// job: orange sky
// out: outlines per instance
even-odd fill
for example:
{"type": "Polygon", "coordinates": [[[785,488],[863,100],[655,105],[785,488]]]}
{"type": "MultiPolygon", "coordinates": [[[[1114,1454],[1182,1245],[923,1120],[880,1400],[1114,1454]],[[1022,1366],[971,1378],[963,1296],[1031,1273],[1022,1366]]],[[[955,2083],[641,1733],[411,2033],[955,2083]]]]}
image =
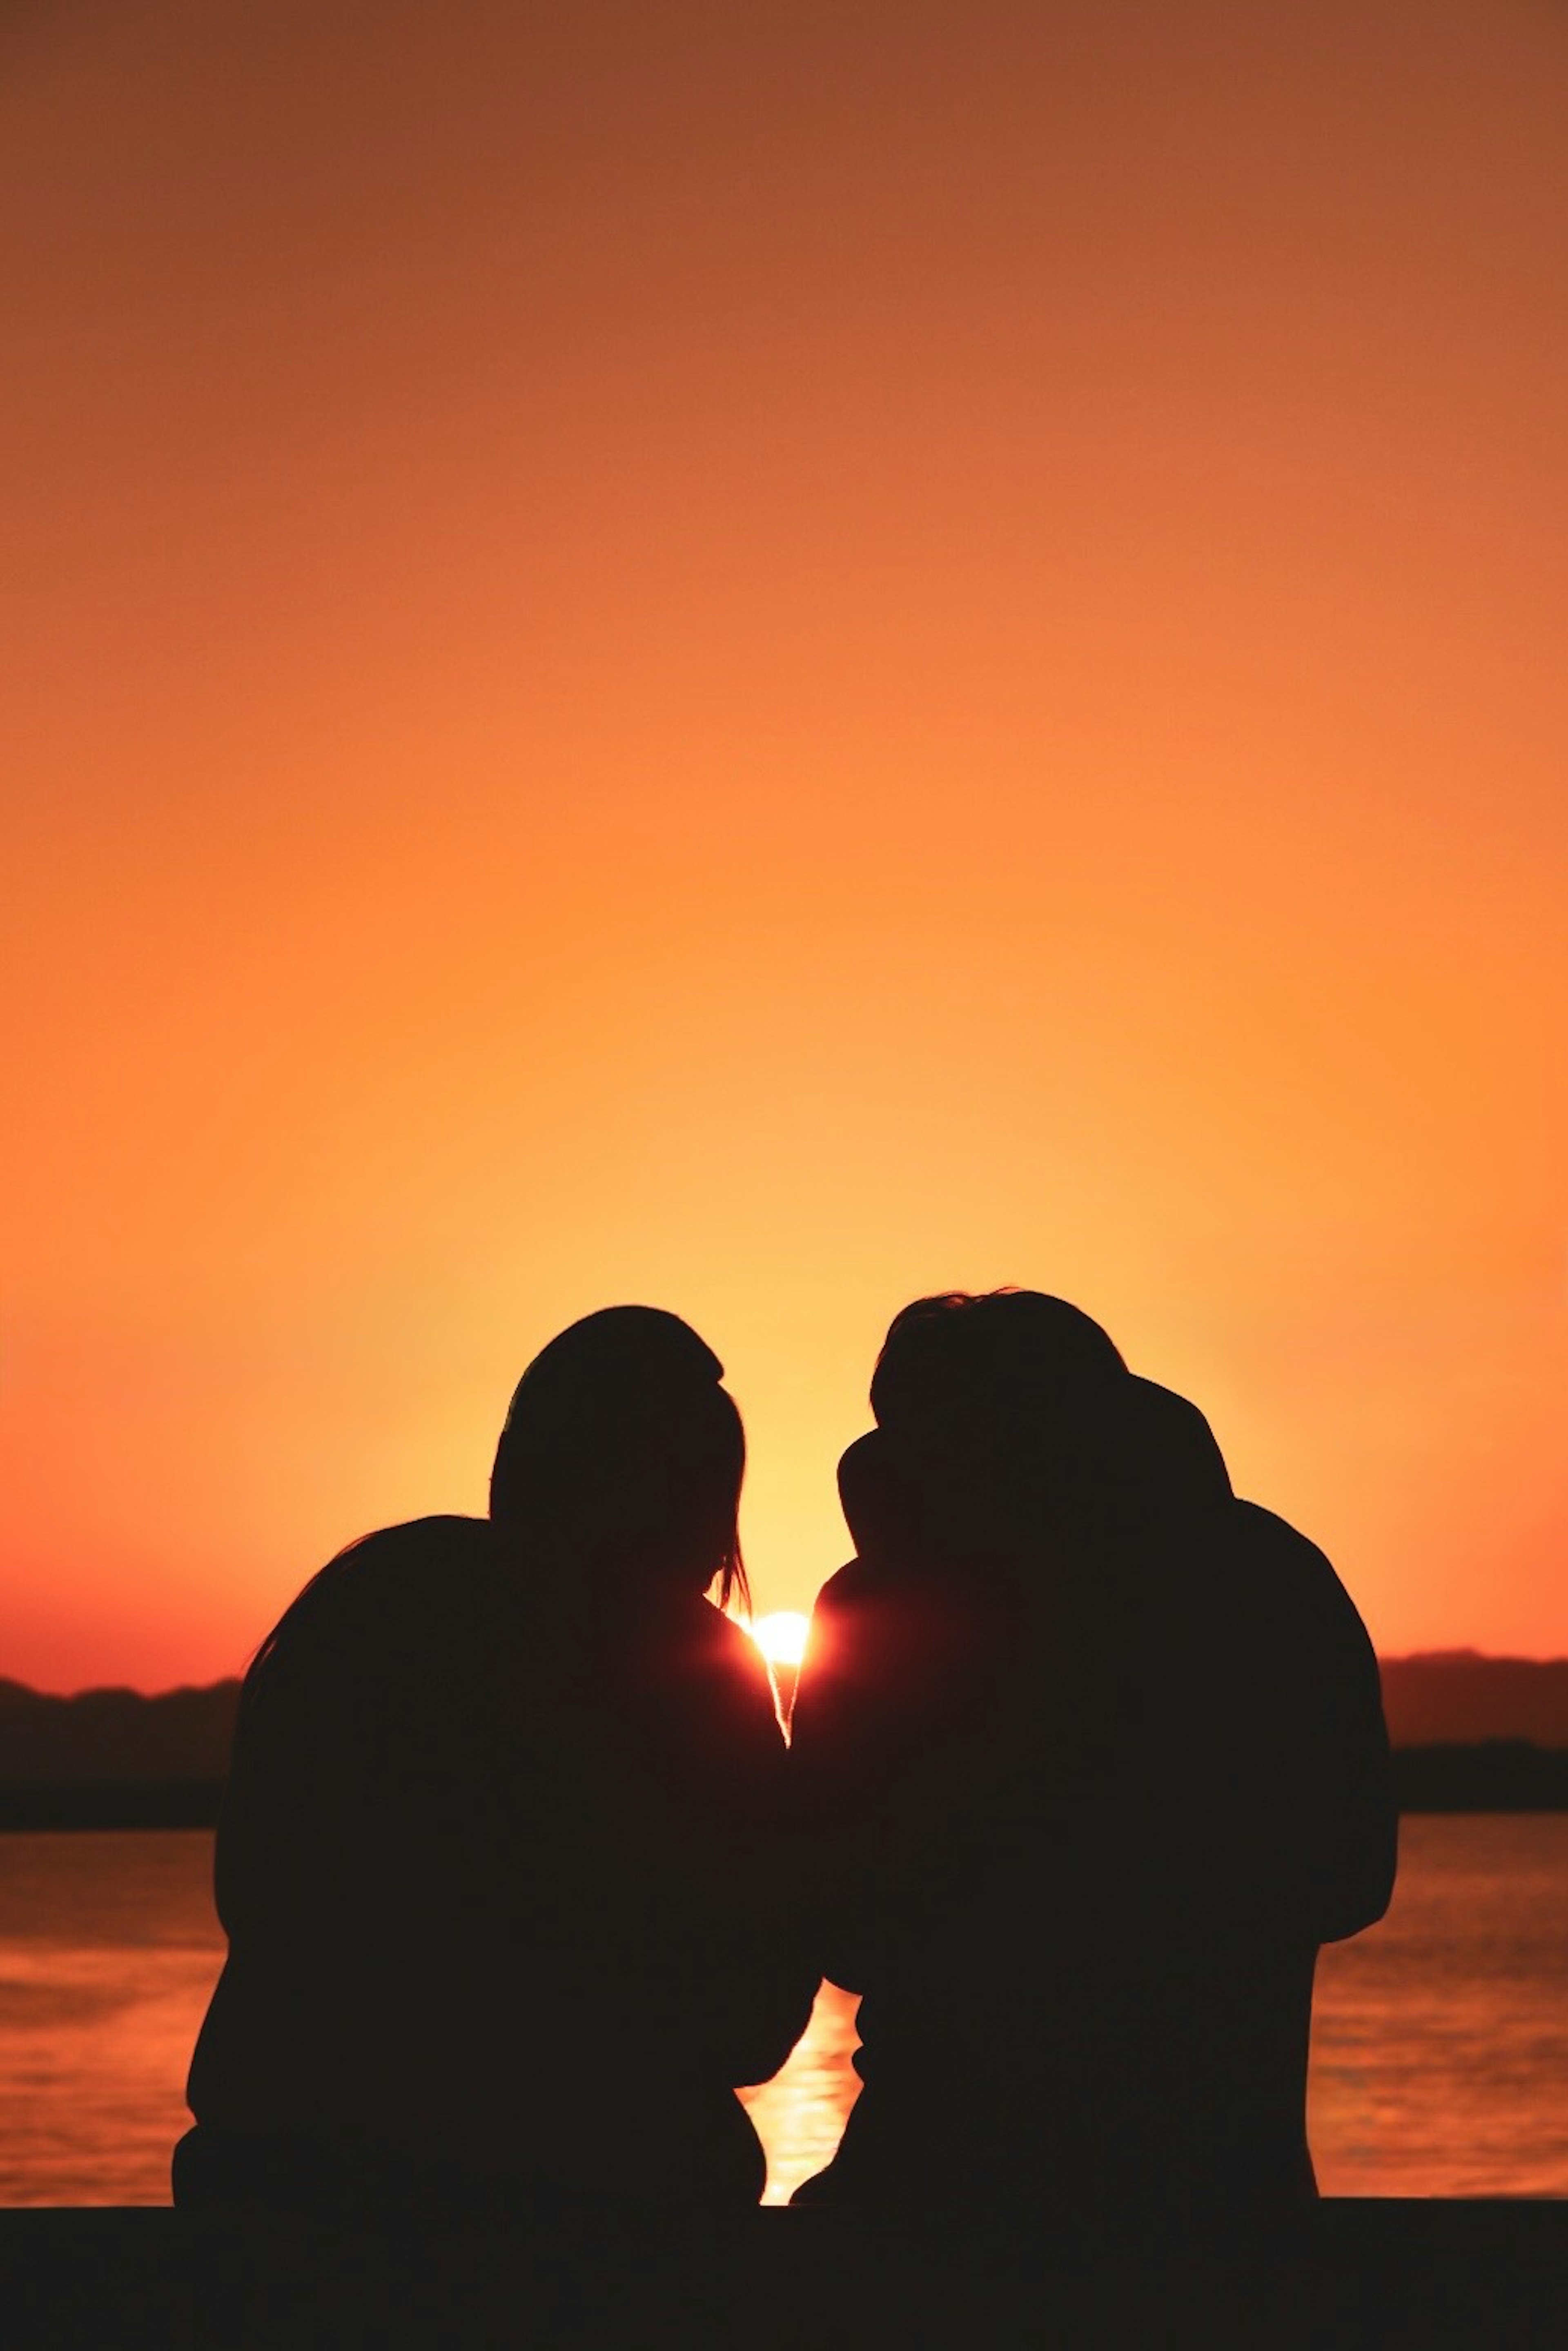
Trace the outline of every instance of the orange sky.
{"type": "Polygon", "coordinates": [[[887,1319],[913,1293],[1010,1280],[1065,1293],[1104,1320],[1132,1362],[1207,1408],[1238,1480],[1330,1549],[1381,1645],[1568,1652],[1564,569],[1568,569],[1568,13],[1544,0],[710,0],[38,5],[0,26],[0,448],[4,454],[5,1268],[0,1331],[0,1671],[54,1688],[234,1672],[291,1590],[344,1540],[396,1516],[476,1506],[514,1376],[552,1330],[596,1304],[639,1298],[685,1312],[724,1356],[752,1442],[745,1528],[759,1606],[802,1606],[846,1548],[831,1482],[887,1319]]]}

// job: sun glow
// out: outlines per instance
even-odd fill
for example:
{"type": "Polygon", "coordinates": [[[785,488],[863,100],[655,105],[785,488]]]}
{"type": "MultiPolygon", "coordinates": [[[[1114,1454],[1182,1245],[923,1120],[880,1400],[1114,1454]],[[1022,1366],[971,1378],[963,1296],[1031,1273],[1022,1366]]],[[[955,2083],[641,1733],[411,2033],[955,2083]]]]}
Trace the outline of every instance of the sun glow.
{"type": "Polygon", "coordinates": [[[798,1612],[780,1611],[768,1614],[756,1620],[750,1627],[752,1636],[767,1659],[775,1666],[799,1667],[804,1655],[809,1626],[809,1617],[798,1612]]]}

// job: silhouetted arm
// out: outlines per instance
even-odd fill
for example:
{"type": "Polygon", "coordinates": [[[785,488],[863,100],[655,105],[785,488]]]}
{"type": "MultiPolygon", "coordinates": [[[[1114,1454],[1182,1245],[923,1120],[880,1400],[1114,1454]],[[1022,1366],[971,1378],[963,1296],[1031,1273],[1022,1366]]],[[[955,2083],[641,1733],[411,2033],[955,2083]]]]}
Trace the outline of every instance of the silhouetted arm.
{"type": "Polygon", "coordinates": [[[745,1798],[732,1832],[730,1883],[739,1898],[733,1914],[730,1982],[714,1984],[713,1999],[727,2045],[726,2078],[736,2087],[766,2082],[779,2069],[807,2027],[821,1978],[820,1961],[803,1925],[796,1896],[789,1757],[777,1713],[773,1686],[755,1646],[746,1636],[742,1669],[750,1685],[745,1771],[737,1786],[745,1798]]]}
{"type": "Polygon", "coordinates": [[[676,1802],[668,1807],[668,1859],[653,1897],[661,1917],[656,1935],[679,1961],[686,1984],[676,2003],[695,2009],[694,2023],[715,2069],[733,2088],[760,2083],[778,2072],[808,2023],[821,1973],[800,1916],[794,1879],[789,1760],[770,1679],[756,1644],[705,1602],[699,1603],[685,1662],[660,1706],[675,1773],[676,1802]]]}
{"type": "Polygon", "coordinates": [[[1352,1936],[1383,1917],[1392,1896],[1397,1856],[1397,1813],[1377,1662],[1370,1638],[1348,1593],[1322,1552],[1276,1515],[1250,1502],[1239,1502],[1250,1574],[1257,1578],[1270,1667],[1263,1677],[1277,1692],[1271,1731],[1291,1745],[1282,1765],[1294,1818],[1288,1824],[1312,1938],[1327,1943],[1352,1936]]]}
{"type": "Polygon", "coordinates": [[[791,1716],[790,1759],[802,1916],[822,1973],[845,1991],[861,1991],[883,1926],[882,1888],[896,1829],[902,1773],[916,1690],[904,1683],[896,1613],[883,1604],[874,1573],[857,1560],[841,1571],[819,1592],[791,1716]]]}

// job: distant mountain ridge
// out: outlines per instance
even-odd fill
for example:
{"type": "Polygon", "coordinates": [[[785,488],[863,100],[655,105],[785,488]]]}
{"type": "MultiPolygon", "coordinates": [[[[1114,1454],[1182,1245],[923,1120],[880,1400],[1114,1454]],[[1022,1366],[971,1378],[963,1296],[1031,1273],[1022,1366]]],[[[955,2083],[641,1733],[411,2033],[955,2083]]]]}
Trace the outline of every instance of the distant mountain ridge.
{"type": "Polygon", "coordinates": [[[1468,1648],[1380,1659],[1385,1714],[1393,1745],[1399,1748],[1436,1745],[1468,1745],[1498,1740],[1524,1740],[1545,1749],[1568,1749],[1568,1658],[1543,1660],[1489,1656],[1468,1648]]]}
{"type": "Polygon", "coordinates": [[[68,1697],[38,1693],[13,1680],[0,1679],[0,1784],[15,1787],[115,1782],[218,1782],[226,1776],[241,1683],[231,1678],[205,1687],[181,1687],[152,1698],[123,1687],[97,1688],[68,1697]]]}
{"type": "MultiPolygon", "coordinates": [[[[226,1774],[241,1684],[235,1679],[147,1697],[125,1687],[92,1689],[68,1698],[41,1693],[0,1677],[0,1786],[221,1781],[226,1774]]],[[[1542,1748],[1568,1750],[1568,1658],[1539,1660],[1498,1656],[1461,1648],[1380,1660],[1386,1716],[1395,1747],[1463,1746],[1495,1740],[1525,1740],[1542,1748]]]]}

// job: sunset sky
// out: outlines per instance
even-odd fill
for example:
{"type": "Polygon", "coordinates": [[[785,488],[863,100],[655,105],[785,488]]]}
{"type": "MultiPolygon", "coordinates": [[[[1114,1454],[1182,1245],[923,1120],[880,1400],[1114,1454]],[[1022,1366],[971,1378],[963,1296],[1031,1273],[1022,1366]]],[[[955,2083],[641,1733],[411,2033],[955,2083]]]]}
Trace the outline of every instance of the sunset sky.
{"type": "Polygon", "coordinates": [[[915,1293],[1015,1281],[1068,1295],[1105,1322],[1131,1362],[1207,1410],[1240,1489],[1286,1513],[1331,1552],[1380,1646],[1568,1653],[1568,7],[1551,0],[225,0],[221,7],[37,0],[0,15],[0,414],[5,1142],[0,1344],[0,1673],[60,1690],[113,1679],[152,1688],[235,1672],[297,1584],[354,1534],[426,1510],[476,1509],[516,1374],[550,1332],[597,1304],[640,1299],[687,1315],[724,1359],[752,1447],[743,1527],[759,1608],[802,1607],[847,1551],[832,1481],[888,1318],[915,1293]]]}

